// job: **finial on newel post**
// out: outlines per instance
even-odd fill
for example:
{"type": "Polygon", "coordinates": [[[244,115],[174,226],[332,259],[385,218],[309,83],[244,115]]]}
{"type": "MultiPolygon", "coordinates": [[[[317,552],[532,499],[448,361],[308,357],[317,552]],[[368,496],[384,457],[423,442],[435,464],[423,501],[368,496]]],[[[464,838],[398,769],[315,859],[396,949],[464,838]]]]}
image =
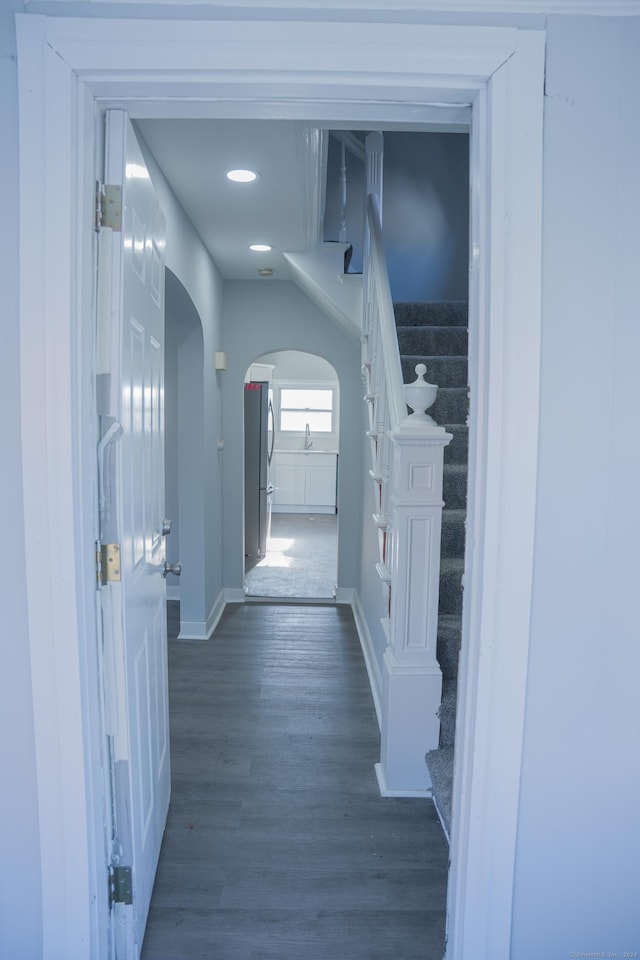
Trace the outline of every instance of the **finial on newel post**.
{"type": "Polygon", "coordinates": [[[424,376],[427,370],[425,363],[418,363],[415,368],[417,378],[414,382],[404,385],[404,396],[407,405],[413,412],[407,416],[403,425],[412,426],[432,425],[437,426],[432,417],[425,412],[435,401],[438,389],[437,385],[431,384],[425,381],[424,376]]]}

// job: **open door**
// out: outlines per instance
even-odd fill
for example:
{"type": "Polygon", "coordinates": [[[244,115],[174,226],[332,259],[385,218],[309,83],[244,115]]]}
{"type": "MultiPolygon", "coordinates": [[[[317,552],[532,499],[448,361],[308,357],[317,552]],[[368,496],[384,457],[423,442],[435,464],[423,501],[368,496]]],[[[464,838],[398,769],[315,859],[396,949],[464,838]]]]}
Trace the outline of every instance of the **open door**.
{"type": "Polygon", "coordinates": [[[164,535],[169,531],[164,515],[163,380],[165,223],[134,132],[125,112],[109,110],[106,117],[105,187],[99,242],[97,397],[101,436],[98,452],[100,484],[100,612],[102,621],[105,722],[110,780],[107,791],[111,802],[106,829],[110,858],[112,957],[137,960],[140,953],[168,807],[170,788],[164,535]]]}

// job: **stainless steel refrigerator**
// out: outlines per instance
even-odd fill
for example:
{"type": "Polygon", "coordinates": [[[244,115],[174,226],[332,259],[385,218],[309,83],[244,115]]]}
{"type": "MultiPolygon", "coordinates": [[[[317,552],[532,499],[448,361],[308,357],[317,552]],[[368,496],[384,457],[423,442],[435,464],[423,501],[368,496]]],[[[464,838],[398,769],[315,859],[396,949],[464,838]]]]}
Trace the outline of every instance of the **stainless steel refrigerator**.
{"type": "Polygon", "coordinates": [[[273,427],[273,411],[270,403],[268,382],[253,382],[245,383],[244,396],[244,451],[245,473],[245,557],[249,559],[259,558],[265,556],[269,525],[272,487],[269,482],[269,468],[273,447],[274,434],[273,427]]]}

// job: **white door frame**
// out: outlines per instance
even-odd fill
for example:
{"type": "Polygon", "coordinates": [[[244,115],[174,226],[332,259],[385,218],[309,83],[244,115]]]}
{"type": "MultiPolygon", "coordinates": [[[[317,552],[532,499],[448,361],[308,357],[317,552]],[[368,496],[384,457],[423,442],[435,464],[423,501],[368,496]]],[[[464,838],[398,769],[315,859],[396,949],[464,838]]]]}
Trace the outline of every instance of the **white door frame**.
{"type": "Polygon", "coordinates": [[[95,690],[99,665],[94,617],[93,520],[95,473],[92,410],[92,197],[96,166],[95,113],[98,107],[123,106],[132,116],[289,117],[317,120],[423,121],[455,113],[457,104],[472,104],[472,239],[470,321],[471,402],[470,489],[460,698],[449,898],[448,960],[508,957],[529,635],[537,460],[541,263],[543,33],[503,27],[444,27],[413,24],[114,20],[51,18],[18,15],[20,142],[20,296],[23,459],[27,577],[41,849],[45,957],[105,956],[102,804],[101,717],[95,690]]]}

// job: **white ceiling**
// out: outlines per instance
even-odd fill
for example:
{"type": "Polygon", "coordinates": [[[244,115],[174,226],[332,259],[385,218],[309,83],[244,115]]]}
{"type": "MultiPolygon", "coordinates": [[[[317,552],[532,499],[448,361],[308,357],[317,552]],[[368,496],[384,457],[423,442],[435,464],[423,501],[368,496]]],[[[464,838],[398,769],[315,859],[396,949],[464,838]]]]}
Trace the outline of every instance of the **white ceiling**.
{"type": "Polygon", "coordinates": [[[225,279],[259,279],[259,268],[273,268],[273,279],[289,279],[289,268],[282,255],[283,251],[304,251],[307,245],[304,176],[304,164],[298,161],[297,125],[294,121],[256,120],[138,120],[137,126],[176,195],[225,279]],[[249,168],[258,172],[258,179],[251,184],[233,183],[226,178],[226,171],[235,168],[249,168]],[[250,243],[270,243],[274,249],[268,253],[256,253],[249,250],[250,243]]]}

